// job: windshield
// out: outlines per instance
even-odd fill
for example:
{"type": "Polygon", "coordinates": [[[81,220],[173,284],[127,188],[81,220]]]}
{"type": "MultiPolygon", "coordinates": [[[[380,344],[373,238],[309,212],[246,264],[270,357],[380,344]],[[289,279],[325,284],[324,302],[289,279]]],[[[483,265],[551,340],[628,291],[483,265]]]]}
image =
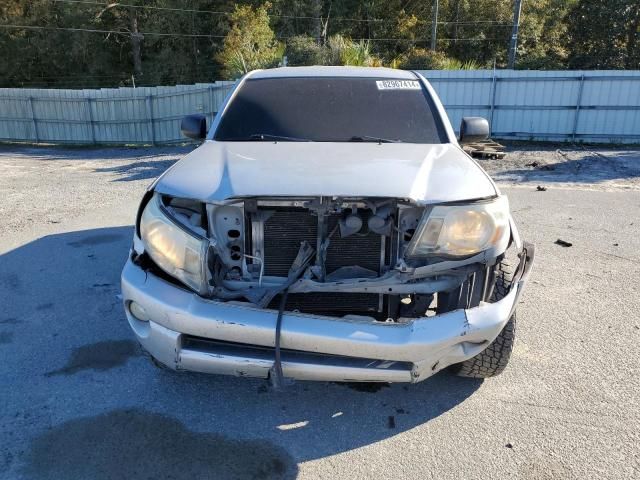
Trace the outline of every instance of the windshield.
{"type": "Polygon", "coordinates": [[[214,135],[215,141],[311,141],[334,142],[400,142],[432,144],[445,142],[444,129],[429,94],[417,80],[397,80],[370,78],[334,77],[247,79],[228,106],[214,135]]]}

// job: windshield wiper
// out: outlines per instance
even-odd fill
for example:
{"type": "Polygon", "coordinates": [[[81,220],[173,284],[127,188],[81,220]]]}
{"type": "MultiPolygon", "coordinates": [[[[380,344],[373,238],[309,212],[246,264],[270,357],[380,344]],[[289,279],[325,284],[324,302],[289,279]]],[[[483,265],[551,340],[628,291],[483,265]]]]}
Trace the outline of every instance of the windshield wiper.
{"type": "Polygon", "coordinates": [[[265,140],[282,141],[286,141],[307,142],[312,140],[303,138],[278,135],[269,134],[263,133],[258,133],[250,135],[249,139],[252,140],[262,141],[265,140]]]}
{"type": "Polygon", "coordinates": [[[261,141],[275,141],[273,142],[282,141],[307,142],[314,141],[308,139],[296,137],[292,137],[279,135],[275,135],[263,133],[255,133],[257,134],[252,134],[245,137],[237,137],[219,138],[220,141],[240,142],[261,141]]]}
{"type": "Polygon", "coordinates": [[[351,142],[376,142],[380,144],[385,143],[402,143],[402,140],[395,140],[377,137],[363,135],[365,136],[353,136],[348,140],[351,142]]]}

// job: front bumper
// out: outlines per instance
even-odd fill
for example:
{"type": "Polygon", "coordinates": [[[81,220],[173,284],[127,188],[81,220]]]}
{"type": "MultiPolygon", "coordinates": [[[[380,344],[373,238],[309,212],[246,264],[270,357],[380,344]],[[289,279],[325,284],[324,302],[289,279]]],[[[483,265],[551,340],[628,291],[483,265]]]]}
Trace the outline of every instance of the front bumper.
{"type": "MultiPolygon", "coordinates": [[[[285,377],[303,380],[387,382],[414,382],[421,381],[447,366],[475,356],[487,347],[498,335],[512,314],[523,288],[533,261],[534,246],[525,242],[515,280],[509,293],[498,302],[430,317],[419,318],[407,323],[387,323],[359,318],[346,319],[288,312],[283,314],[281,335],[282,367],[285,377]]],[[[256,308],[237,303],[209,300],[177,287],[142,269],[129,260],[122,271],[122,292],[127,318],[139,341],[156,359],[172,369],[267,378],[274,361],[275,330],[277,311],[256,308]],[[131,314],[129,306],[134,301],[144,308],[150,320],[141,322],[131,314]]]]}

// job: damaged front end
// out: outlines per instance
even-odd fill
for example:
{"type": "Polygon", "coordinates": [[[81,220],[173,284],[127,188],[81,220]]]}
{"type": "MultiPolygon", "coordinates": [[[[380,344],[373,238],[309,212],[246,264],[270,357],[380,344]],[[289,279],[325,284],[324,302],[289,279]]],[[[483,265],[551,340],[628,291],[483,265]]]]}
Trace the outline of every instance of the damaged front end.
{"type": "MultiPolygon", "coordinates": [[[[159,357],[172,368],[255,376],[273,376],[273,347],[280,366],[280,342],[284,350],[284,375],[308,380],[417,381],[454,362],[461,361],[484,349],[496,336],[512,310],[524,280],[517,285],[506,303],[493,309],[502,315],[483,332],[467,312],[481,311],[492,296],[497,264],[512,243],[517,251],[522,247],[509,215],[505,196],[459,204],[419,205],[407,199],[330,197],[286,198],[242,198],[207,204],[150,192],[141,207],[131,263],[147,272],[147,284],[141,293],[123,271],[124,304],[138,303],[155,319],[149,332],[127,309],[128,316],[142,344],[157,357],[157,347],[150,330],[156,328],[156,336],[174,346],[171,355],[164,346],[159,357]],[[164,293],[148,291],[159,287],[156,279],[189,287],[194,293],[172,306],[170,299],[154,305],[151,298],[164,293]],[[213,354],[243,359],[215,366],[213,354]],[[307,359],[307,355],[325,355],[324,359],[307,359]],[[377,330],[395,326],[402,330],[377,330]]],[[[524,251],[519,269],[523,278],[527,259],[524,251]]]]}
{"type": "MultiPolygon", "coordinates": [[[[200,240],[187,248],[184,256],[196,265],[186,265],[179,269],[184,281],[186,271],[202,272],[200,279],[185,283],[204,297],[225,301],[244,301],[261,308],[277,308],[279,297],[285,291],[289,292],[287,310],[334,316],[356,315],[369,316],[379,321],[397,321],[476,305],[490,295],[491,268],[497,258],[506,248],[508,240],[508,219],[503,219],[489,248],[457,258],[448,253],[415,251],[429,247],[418,243],[436,243],[434,228],[427,219],[434,208],[417,206],[399,199],[351,198],[249,199],[206,205],[199,202],[154,195],[142,215],[141,236],[152,236],[145,217],[156,209],[196,236],[200,240]]],[[[175,269],[168,269],[160,263],[165,273],[175,276],[175,269]]],[[[437,219],[435,228],[442,227],[442,219],[437,219]]],[[[152,249],[151,258],[157,259],[152,249]]]]}

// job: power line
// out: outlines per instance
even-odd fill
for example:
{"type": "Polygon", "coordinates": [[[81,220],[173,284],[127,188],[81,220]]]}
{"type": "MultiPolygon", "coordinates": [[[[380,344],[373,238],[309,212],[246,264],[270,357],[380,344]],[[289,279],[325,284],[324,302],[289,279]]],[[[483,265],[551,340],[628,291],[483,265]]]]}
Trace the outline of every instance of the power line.
{"type": "MultiPolygon", "coordinates": [[[[98,29],[76,28],[72,27],[54,27],[46,26],[24,25],[0,24],[0,27],[5,28],[32,30],[45,30],[68,31],[94,33],[103,33],[125,35],[130,36],[132,32],[124,31],[98,29]]],[[[210,38],[224,38],[224,35],[196,34],[170,33],[157,32],[137,32],[138,34],[151,36],[172,37],[187,37],[210,38]]]]}
{"type": "MultiPolygon", "coordinates": [[[[141,5],[121,3],[111,5],[118,7],[136,9],[143,9],[187,13],[204,13],[208,14],[229,16],[234,12],[222,11],[167,7],[162,7],[147,5],[141,5]]],[[[397,20],[375,18],[371,19],[367,19],[343,17],[336,17],[329,19],[333,22],[339,22],[344,21],[368,23],[372,22],[377,23],[395,23],[397,20]]],[[[438,21],[437,24],[466,24],[470,25],[477,24],[496,24],[496,26],[512,26],[512,24],[494,20],[479,20],[477,21],[438,21]]],[[[269,17],[291,19],[298,19],[319,21],[323,19],[323,17],[296,15],[268,14],[269,17]]],[[[109,6],[103,3],[85,0],[50,0],[57,3],[85,4],[105,7],[109,6]]],[[[425,20],[418,20],[418,23],[426,24],[432,22],[425,20]]]]}
{"type": "Polygon", "coordinates": [[[184,9],[172,7],[162,7],[147,5],[140,5],[121,3],[116,3],[109,5],[104,3],[82,0],[50,0],[56,3],[60,3],[83,4],[100,6],[104,8],[111,6],[116,7],[139,9],[157,10],[178,12],[199,13],[205,13],[223,15],[229,15],[233,12],[225,11],[217,11],[193,9],[184,9]]]}
{"type": "MultiPolygon", "coordinates": [[[[0,28],[14,29],[33,30],[69,31],[76,32],[94,33],[113,34],[129,36],[133,33],[128,31],[124,31],[100,29],[95,29],[68,27],[61,27],[26,25],[0,24],[0,28]]],[[[145,36],[174,37],[201,38],[216,38],[221,39],[226,37],[224,35],[196,34],[177,33],[155,32],[141,32],[136,33],[145,36]]],[[[409,42],[418,43],[428,42],[431,40],[423,39],[393,38],[352,38],[353,41],[392,42],[409,42]]],[[[497,41],[504,40],[503,38],[440,38],[439,41],[497,41]]],[[[293,37],[276,37],[277,39],[285,41],[293,37]]]]}
{"type": "MultiPolygon", "coordinates": [[[[113,4],[114,7],[119,7],[137,9],[143,9],[178,12],[193,13],[204,13],[218,15],[223,15],[227,16],[232,14],[234,12],[226,11],[203,10],[197,9],[184,9],[172,7],[162,7],[146,5],[140,5],[121,3],[113,4]]],[[[393,20],[383,19],[363,19],[338,17],[330,20],[335,21],[372,22],[388,22],[393,20]]],[[[309,16],[272,14],[268,14],[269,17],[296,19],[301,19],[318,20],[322,17],[309,16]]],[[[68,3],[95,5],[105,7],[108,6],[103,3],[84,0],[52,0],[53,2],[68,3]]]]}

